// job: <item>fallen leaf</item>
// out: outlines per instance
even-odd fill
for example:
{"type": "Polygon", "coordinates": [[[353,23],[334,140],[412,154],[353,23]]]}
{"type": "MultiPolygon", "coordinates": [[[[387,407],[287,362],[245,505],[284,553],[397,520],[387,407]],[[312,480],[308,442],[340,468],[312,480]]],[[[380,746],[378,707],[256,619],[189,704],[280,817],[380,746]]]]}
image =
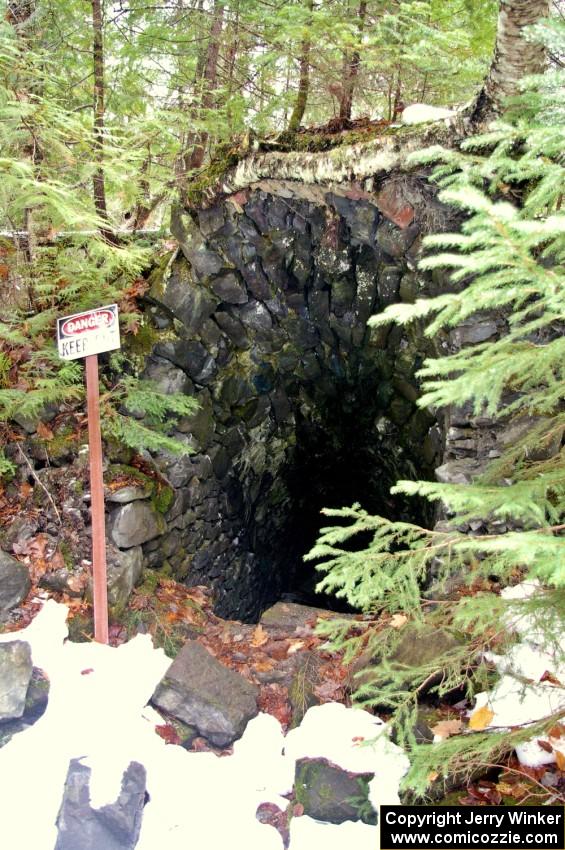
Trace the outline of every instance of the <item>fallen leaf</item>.
{"type": "Polygon", "coordinates": [[[163,724],[161,725],[157,725],[155,728],[156,733],[168,744],[172,744],[177,745],[181,743],[180,737],[172,725],[168,724],[163,724]]]}
{"type": "Polygon", "coordinates": [[[428,773],[427,778],[428,782],[433,782],[438,779],[439,775],[439,773],[435,771],[432,771],[428,773]]]}
{"type": "Polygon", "coordinates": [[[463,725],[461,720],[457,718],[439,721],[435,726],[431,727],[431,730],[435,736],[443,740],[460,733],[463,725]]]}
{"type": "Polygon", "coordinates": [[[303,815],[304,813],[304,808],[303,804],[299,803],[295,803],[293,806],[292,812],[293,816],[298,817],[303,815]]]}
{"type": "Polygon", "coordinates": [[[21,484],[20,488],[20,492],[24,501],[33,493],[33,486],[26,481],[21,484]]]}
{"type": "Polygon", "coordinates": [[[489,725],[494,716],[494,712],[490,710],[486,705],[481,708],[476,710],[471,716],[469,720],[469,728],[475,731],[482,731],[489,725]]]}
{"type": "Polygon", "coordinates": [[[50,564],[52,570],[56,570],[64,568],[65,566],[64,558],[62,554],[58,548],[51,558],[51,566],[50,564]]]}
{"type": "Polygon", "coordinates": [[[253,669],[258,672],[267,672],[273,669],[274,665],[273,661],[267,659],[263,660],[257,661],[253,663],[253,669]]]}
{"type": "Polygon", "coordinates": [[[548,732],[548,736],[551,738],[556,738],[565,737],[565,726],[560,723],[556,723],[548,732]]]}
{"type": "Polygon", "coordinates": [[[565,771],[565,754],[560,750],[555,749],[556,764],[560,771],[565,771]]]}
{"type": "Polygon", "coordinates": [[[531,787],[530,787],[524,783],[517,781],[516,775],[514,774],[509,777],[508,781],[504,781],[497,783],[496,787],[500,794],[505,796],[509,796],[516,800],[520,800],[531,792],[531,787]]]}
{"type": "Polygon", "coordinates": [[[546,682],[557,687],[563,687],[562,682],[558,679],[549,671],[545,671],[541,678],[540,677],[540,682],[546,682]]]}
{"type": "Polygon", "coordinates": [[[484,799],[479,800],[475,797],[471,796],[467,796],[459,799],[459,805],[466,806],[488,806],[488,801],[484,799]]]}
{"type": "Polygon", "coordinates": [[[548,753],[549,753],[553,752],[553,748],[551,744],[549,742],[542,739],[538,739],[537,742],[538,746],[543,750],[548,753]]]}
{"type": "Polygon", "coordinates": [[[291,642],[287,650],[287,655],[291,655],[297,652],[305,646],[305,642],[302,640],[297,640],[291,642]]]}
{"type": "Polygon", "coordinates": [[[259,624],[254,630],[252,639],[250,645],[255,648],[262,646],[269,640],[269,636],[261,625],[259,624]]]}
{"type": "Polygon", "coordinates": [[[81,675],[86,675],[90,674],[94,672],[94,668],[88,668],[81,671],[81,675]]]}
{"type": "Polygon", "coordinates": [[[333,681],[325,681],[320,684],[315,686],[312,692],[319,698],[326,701],[338,701],[343,692],[343,683],[333,681]]]}
{"type": "Polygon", "coordinates": [[[51,429],[44,423],[40,421],[37,426],[37,435],[44,440],[49,441],[53,439],[54,435],[51,429]]]}
{"type": "Polygon", "coordinates": [[[395,629],[399,629],[403,627],[408,621],[408,617],[402,614],[394,614],[391,618],[389,625],[395,629]]]}
{"type": "Polygon", "coordinates": [[[139,611],[144,610],[150,607],[152,597],[148,595],[136,593],[135,594],[129,604],[129,608],[132,610],[137,610],[139,611]]]}
{"type": "Polygon", "coordinates": [[[508,796],[514,796],[514,790],[516,786],[514,786],[504,782],[499,782],[496,786],[497,790],[503,795],[508,796]]]}
{"type": "Polygon", "coordinates": [[[490,781],[482,780],[476,785],[477,794],[479,794],[486,799],[492,805],[498,805],[501,803],[502,799],[501,795],[497,788],[495,783],[490,781]]]}
{"type": "Polygon", "coordinates": [[[204,606],[210,604],[210,597],[207,589],[200,586],[196,586],[191,588],[187,593],[187,597],[200,606],[204,606]]]}

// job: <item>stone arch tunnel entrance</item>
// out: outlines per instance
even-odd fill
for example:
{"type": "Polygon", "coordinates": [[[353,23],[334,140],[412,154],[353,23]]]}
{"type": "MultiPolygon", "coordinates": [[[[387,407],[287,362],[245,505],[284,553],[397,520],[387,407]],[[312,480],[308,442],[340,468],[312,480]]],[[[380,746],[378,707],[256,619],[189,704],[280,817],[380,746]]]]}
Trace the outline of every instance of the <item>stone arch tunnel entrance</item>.
{"type": "Polygon", "coordinates": [[[368,316],[397,301],[412,301],[422,293],[433,293],[436,281],[415,270],[428,220],[446,214],[423,177],[396,175],[366,192],[350,185],[306,186],[297,181],[264,181],[195,213],[177,213],[172,227],[181,246],[163,272],[153,274],[147,303],[155,340],[144,373],[164,390],[194,394],[200,403],[199,413],[176,424],[175,436],[191,445],[195,454],[179,458],[162,454],[156,460],[176,492],[164,534],[144,545],[146,564],[158,567],[165,559],[177,579],[214,586],[218,614],[252,620],[284,591],[313,582],[301,560],[324,521],[319,512],[322,507],[341,507],[359,501],[368,510],[399,518],[427,521],[422,505],[391,497],[389,489],[398,478],[431,477],[441,458],[441,431],[431,414],[416,407],[419,390],[415,373],[431,350],[419,327],[367,329],[368,316]]]}

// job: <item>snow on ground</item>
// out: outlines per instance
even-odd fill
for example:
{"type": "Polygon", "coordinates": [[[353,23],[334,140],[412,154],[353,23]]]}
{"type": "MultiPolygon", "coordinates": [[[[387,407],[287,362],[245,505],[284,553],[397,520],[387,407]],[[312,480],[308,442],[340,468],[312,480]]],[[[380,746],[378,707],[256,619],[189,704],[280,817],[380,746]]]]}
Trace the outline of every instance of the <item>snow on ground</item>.
{"type": "Polygon", "coordinates": [[[399,747],[389,741],[386,723],[367,712],[349,708],[339,703],[329,703],[309,710],[298,728],[288,733],[285,742],[285,753],[294,760],[307,757],[323,757],[354,773],[376,773],[369,785],[369,798],[374,807],[399,804],[398,788],[401,780],[409,768],[409,759],[399,747]]]}
{"type": "Polygon", "coordinates": [[[408,105],[403,111],[401,118],[402,123],[406,125],[413,125],[422,123],[449,119],[454,117],[458,114],[453,110],[426,104],[417,104],[408,105]]]}
{"type": "MultiPolygon", "coordinates": [[[[518,609],[508,617],[508,628],[513,630],[521,640],[503,656],[490,652],[485,654],[485,658],[494,663],[501,676],[492,691],[477,694],[474,712],[486,707],[494,713],[487,727],[511,727],[529,724],[555,715],[565,709],[565,634],[556,621],[552,625],[553,634],[561,634],[561,640],[553,643],[548,641],[549,628],[540,626],[539,620],[531,613],[524,613],[518,609]]],[[[556,762],[555,751],[547,752],[538,745],[539,736],[515,749],[518,759],[524,766],[535,767],[556,762]]],[[[509,601],[520,603],[541,591],[541,585],[536,581],[529,581],[501,591],[501,596],[509,601]]],[[[562,738],[556,739],[541,738],[557,749],[565,752],[565,742],[562,738]]]]}
{"type": "MultiPolygon", "coordinates": [[[[153,648],[150,637],[143,634],[116,648],[93,643],[74,644],[67,640],[66,607],[49,600],[28,628],[0,636],[0,642],[21,639],[30,642],[34,666],[43,669],[51,681],[47,711],[31,728],[14,736],[0,751],[0,774],[3,778],[0,846],[20,846],[43,850],[53,850],[57,836],[56,822],[70,759],[79,757],[91,770],[91,805],[96,809],[117,799],[124,771],[132,760],[145,765],[150,799],[144,809],[141,833],[136,850],[186,850],[187,846],[213,850],[236,842],[247,850],[282,850],[282,840],[275,828],[259,822],[254,815],[260,802],[272,802],[284,810],[289,801],[282,796],[292,789],[295,759],[308,755],[325,757],[350,770],[376,773],[369,790],[372,802],[398,802],[398,782],[408,768],[408,757],[385,737],[383,723],[364,711],[332,703],[310,709],[300,727],[285,737],[276,718],[261,713],[251,721],[231,756],[219,757],[209,752],[191,752],[167,743],[153,731],[163,719],[146,703],[171,663],[162,650],[153,648]],[[365,742],[379,735],[373,748],[365,742]]],[[[350,843],[358,850],[375,850],[378,846],[378,828],[361,823],[323,824],[305,816],[292,818],[290,850],[308,850],[317,845],[332,850],[350,843]]]]}

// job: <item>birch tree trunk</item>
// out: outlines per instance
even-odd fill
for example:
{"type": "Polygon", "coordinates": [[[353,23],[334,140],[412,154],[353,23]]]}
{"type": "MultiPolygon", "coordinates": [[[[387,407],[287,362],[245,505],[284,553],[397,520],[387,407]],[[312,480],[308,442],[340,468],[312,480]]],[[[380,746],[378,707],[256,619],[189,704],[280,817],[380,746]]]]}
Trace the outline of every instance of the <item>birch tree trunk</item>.
{"type": "Polygon", "coordinates": [[[550,15],[551,0],[500,0],[495,51],[489,74],[476,100],[471,116],[473,123],[483,123],[503,113],[505,99],[516,94],[519,90],[519,82],[523,77],[543,72],[546,61],[546,52],[543,45],[527,40],[524,34],[525,28],[550,15]]]}

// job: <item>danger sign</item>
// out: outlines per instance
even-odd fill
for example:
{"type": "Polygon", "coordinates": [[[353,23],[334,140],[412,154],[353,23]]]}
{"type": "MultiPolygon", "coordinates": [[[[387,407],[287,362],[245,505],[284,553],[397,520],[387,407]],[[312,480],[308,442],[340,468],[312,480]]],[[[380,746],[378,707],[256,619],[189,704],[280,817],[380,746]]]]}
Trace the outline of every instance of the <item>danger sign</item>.
{"type": "Polygon", "coordinates": [[[58,351],[61,359],[72,360],[120,348],[120,340],[117,303],[77,314],[57,319],[57,333],[58,351]]]}

